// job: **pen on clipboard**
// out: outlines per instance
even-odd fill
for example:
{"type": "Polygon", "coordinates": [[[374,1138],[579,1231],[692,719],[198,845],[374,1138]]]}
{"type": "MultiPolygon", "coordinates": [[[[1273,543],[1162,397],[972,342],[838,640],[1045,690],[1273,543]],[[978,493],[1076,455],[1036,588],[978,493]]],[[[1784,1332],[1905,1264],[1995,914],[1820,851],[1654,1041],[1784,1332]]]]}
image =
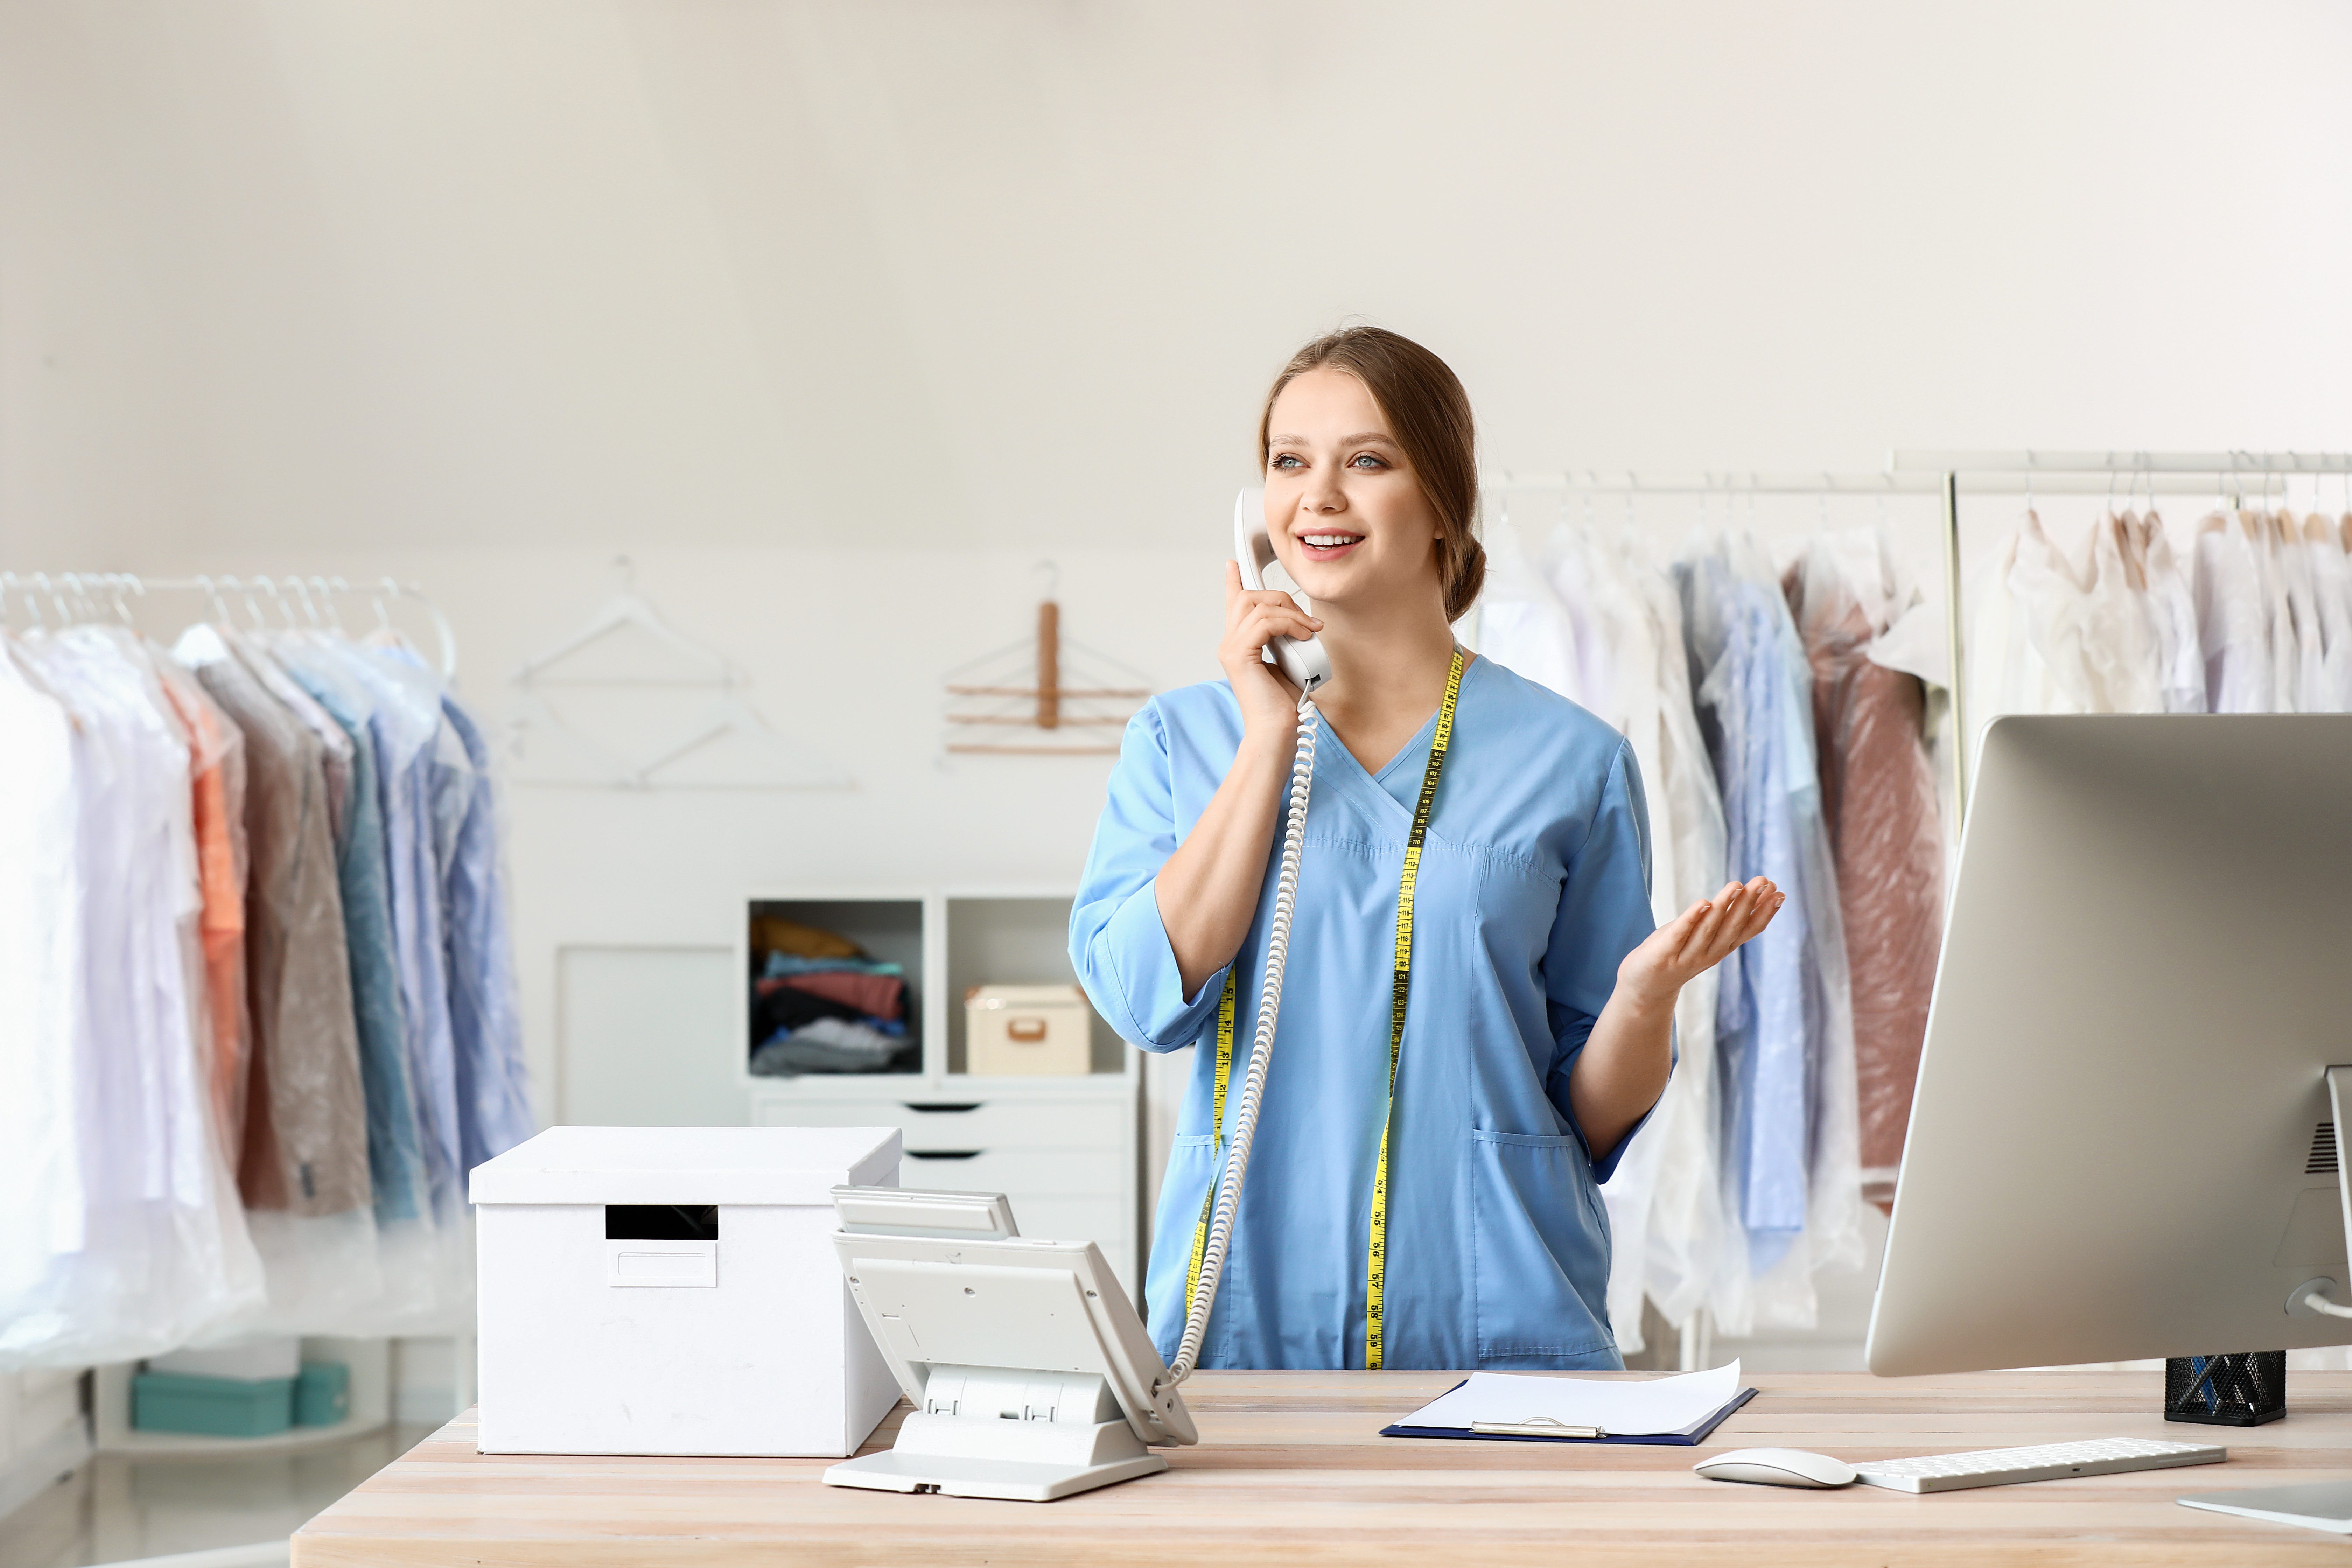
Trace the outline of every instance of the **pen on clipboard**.
{"type": "Polygon", "coordinates": [[[1570,1425],[1543,1416],[1537,1416],[1516,1422],[1472,1421],[1470,1430],[1475,1434],[1599,1439],[1606,1436],[1605,1430],[1596,1426],[1570,1425]]]}

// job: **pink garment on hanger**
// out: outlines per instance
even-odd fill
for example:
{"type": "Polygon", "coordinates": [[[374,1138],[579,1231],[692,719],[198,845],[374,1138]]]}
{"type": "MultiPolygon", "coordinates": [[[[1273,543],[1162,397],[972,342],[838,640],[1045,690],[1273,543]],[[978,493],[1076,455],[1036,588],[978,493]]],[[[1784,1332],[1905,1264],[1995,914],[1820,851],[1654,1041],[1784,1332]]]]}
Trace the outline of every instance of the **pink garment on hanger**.
{"type": "Polygon", "coordinates": [[[1825,545],[1818,542],[1789,572],[1783,582],[1812,670],[1812,699],[1824,811],[1832,839],[1851,978],[1864,1194],[1883,1206],[1892,1204],[1940,945],[1945,855],[1936,776],[1924,740],[1925,686],[1917,677],[1873,663],[1866,649],[1882,632],[1825,545]]]}
{"type": "Polygon", "coordinates": [[[242,1150],[252,1040],[246,974],[247,851],[244,824],[246,784],[244,734],[192,676],[167,657],[153,659],[164,693],[191,735],[193,813],[202,905],[199,930],[211,1057],[205,1074],[226,1157],[234,1170],[242,1150]]]}

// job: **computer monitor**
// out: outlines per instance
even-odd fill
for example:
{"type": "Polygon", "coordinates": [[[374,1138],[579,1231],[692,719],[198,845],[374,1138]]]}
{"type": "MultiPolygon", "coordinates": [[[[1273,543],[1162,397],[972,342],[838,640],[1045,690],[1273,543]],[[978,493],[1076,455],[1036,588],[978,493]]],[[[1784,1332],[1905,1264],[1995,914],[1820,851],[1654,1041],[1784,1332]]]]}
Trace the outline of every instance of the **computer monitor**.
{"type": "Polygon", "coordinates": [[[2352,1303],[2327,1068],[2352,1062],[2352,716],[2005,716],[1989,726],[1965,832],[1866,1353],[1873,1373],[1902,1374],[2308,1347],[2352,1342],[2352,1323],[2297,1305],[2312,1280],[2352,1303]]]}

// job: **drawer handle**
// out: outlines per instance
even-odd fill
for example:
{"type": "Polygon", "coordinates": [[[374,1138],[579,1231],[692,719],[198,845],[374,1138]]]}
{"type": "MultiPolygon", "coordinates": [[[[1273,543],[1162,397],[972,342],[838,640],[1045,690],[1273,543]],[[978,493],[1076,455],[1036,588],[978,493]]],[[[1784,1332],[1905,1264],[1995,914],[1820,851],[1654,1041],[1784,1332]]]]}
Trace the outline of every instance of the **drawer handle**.
{"type": "Polygon", "coordinates": [[[944,1112],[950,1113],[969,1112],[982,1108],[980,1102],[902,1102],[904,1108],[911,1111],[930,1113],[944,1112]]]}
{"type": "Polygon", "coordinates": [[[1042,1042],[1046,1037],[1047,1027],[1045,1020],[1039,1018],[1015,1018],[1008,1021],[1006,1033],[1012,1040],[1025,1043],[1042,1042]]]}
{"type": "Polygon", "coordinates": [[[979,1150],[931,1151],[903,1150],[904,1154],[909,1158],[923,1160],[966,1160],[977,1157],[984,1151],[979,1150]]]}

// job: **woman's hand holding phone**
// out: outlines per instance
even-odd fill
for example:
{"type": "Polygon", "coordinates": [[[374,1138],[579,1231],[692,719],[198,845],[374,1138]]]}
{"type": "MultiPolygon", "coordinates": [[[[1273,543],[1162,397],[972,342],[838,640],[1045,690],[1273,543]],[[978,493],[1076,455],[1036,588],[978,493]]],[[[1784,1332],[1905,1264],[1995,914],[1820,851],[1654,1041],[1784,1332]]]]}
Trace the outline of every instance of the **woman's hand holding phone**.
{"type": "Polygon", "coordinates": [[[1243,585],[1239,563],[1228,561],[1226,570],[1226,626],[1218,648],[1218,658],[1230,681],[1243,713],[1247,738],[1264,744],[1278,744],[1286,752],[1295,742],[1299,689],[1261,655],[1276,636],[1306,638],[1322,630],[1321,621],[1304,613],[1289,594],[1276,590],[1249,590],[1243,585]]]}

